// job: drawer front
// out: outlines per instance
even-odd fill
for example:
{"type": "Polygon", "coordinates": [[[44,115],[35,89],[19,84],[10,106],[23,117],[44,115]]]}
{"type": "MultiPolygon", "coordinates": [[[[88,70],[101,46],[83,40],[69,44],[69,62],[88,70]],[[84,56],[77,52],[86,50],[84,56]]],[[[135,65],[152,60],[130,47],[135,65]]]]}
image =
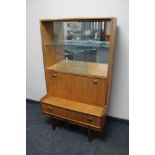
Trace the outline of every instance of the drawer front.
{"type": "Polygon", "coordinates": [[[89,115],[73,111],[57,107],[49,105],[42,103],[42,108],[43,112],[53,115],[57,116],[61,118],[61,117],[69,120],[81,123],[86,125],[95,127],[100,128],[101,128],[101,118],[99,117],[89,115]]]}
{"type": "Polygon", "coordinates": [[[53,115],[57,115],[62,117],[66,117],[65,116],[66,111],[65,113],[66,110],[64,109],[49,105],[45,104],[42,104],[42,108],[43,112],[53,115]]]}
{"type": "Polygon", "coordinates": [[[68,111],[66,114],[66,117],[72,120],[76,120],[77,121],[88,125],[92,125],[100,128],[101,126],[101,118],[85,114],[77,112],[72,111],[68,111]]]}
{"type": "Polygon", "coordinates": [[[50,85],[50,89],[49,93],[53,96],[61,97],[67,99],[71,100],[75,100],[81,102],[94,105],[102,106],[105,104],[106,100],[107,84],[107,80],[103,79],[99,79],[91,77],[82,76],[76,75],[67,74],[51,72],[50,85]]]}
{"type": "Polygon", "coordinates": [[[41,103],[43,112],[46,112],[50,114],[53,114],[53,106],[51,106],[41,103]]]}

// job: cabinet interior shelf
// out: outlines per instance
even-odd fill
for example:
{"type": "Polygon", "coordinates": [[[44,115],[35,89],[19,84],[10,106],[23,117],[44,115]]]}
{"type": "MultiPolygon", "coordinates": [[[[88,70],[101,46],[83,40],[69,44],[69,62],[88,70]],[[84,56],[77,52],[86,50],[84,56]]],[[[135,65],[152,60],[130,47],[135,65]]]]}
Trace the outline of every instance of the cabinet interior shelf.
{"type": "Polygon", "coordinates": [[[93,77],[105,79],[107,79],[108,71],[108,64],[95,63],[89,62],[78,61],[68,60],[63,60],[47,68],[47,70],[58,72],[67,73],[78,75],[88,76],[93,77]]]}
{"type": "Polygon", "coordinates": [[[56,41],[48,43],[46,41],[44,44],[45,46],[49,46],[53,45],[58,46],[62,45],[69,46],[75,46],[90,47],[97,47],[101,48],[99,47],[104,47],[108,48],[109,47],[109,43],[108,41],[104,41],[90,40],[63,40],[61,41],[56,41]]]}

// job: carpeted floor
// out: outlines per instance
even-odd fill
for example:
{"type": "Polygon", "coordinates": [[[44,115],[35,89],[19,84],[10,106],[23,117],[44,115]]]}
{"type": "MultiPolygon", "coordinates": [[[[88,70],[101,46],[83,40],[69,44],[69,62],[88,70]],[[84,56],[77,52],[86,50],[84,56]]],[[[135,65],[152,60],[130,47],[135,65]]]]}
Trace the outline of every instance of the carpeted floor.
{"type": "Polygon", "coordinates": [[[111,119],[107,119],[106,125],[103,133],[96,133],[91,143],[88,142],[87,135],[87,130],[84,128],[66,123],[64,122],[60,122],[56,129],[52,131],[52,127],[50,123],[50,117],[43,115],[39,104],[27,101],[27,116],[26,120],[27,126],[26,136],[27,138],[26,143],[27,151],[27,155],[129,155],[129,124],[119,121],[111,119]]]}

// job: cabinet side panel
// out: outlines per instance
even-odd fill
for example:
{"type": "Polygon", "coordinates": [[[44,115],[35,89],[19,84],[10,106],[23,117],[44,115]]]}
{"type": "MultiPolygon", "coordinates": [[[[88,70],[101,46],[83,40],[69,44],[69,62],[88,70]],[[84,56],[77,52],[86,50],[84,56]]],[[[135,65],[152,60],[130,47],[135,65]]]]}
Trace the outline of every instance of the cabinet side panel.
{"type": "Polygon", "coordinates": [[[45,75],[46,83],[47,93],[49,94],[51,90],[50,82],[49,84],[51,78],[51,74],[46,70],[49,66],[53,65],[58,62],[64,59],[64,47],[62,46],[58,48],[50,44],[55,41],[54,38],[54,34],[57,33],[58,35],[58,39],[62,40],[64,36],[63,35],[63,23],[58,24],[59,26],[58,28],[57,25],[57,24],[53,22],[52,21],[48,22],[50,21],[45,22],[44,20],[44,22],[40,22],[40,26],[42,42],[42,47],[43,55],[44,65],[45,75]],[[57,29],[58,32],[55,32],[56,30],[56,26],[57,27],[58,31],[57,29]]]}
{"type": "Polygon", "coordinates": [[[46,68],[56,63],[56,59],[55,48],[54,46],[48,46],[47,43],[49,43],[53,42],[54,39],[53,34],[53,23],[51,22],[41,22],[41,30],[42,42],[43,52],[44,60],[44,64],[45,68],[46,68]]]}
{"type": "Polygon", "coordinates": [[[112,18],[111,23],[111,34],[110,43],[111,41],[110,45],[109,60],[108,76],[108,83],[107,98],[107,103],[106,101],[107,107],[106,107],[108,111],[108,107],[110,100],[110,92],[112,80],[112,72],[113,68],[114,56],[115,42],[116,34],[117,22],[116,18],[112,18]]]}
{"type": "Polygon", "coordinates": [[[50,75],[48,71],[46,71],[46,68],[49,66],[53,65],[56,61],[55,62],[56,57],[55,54],[55,50],[53,46],[46,46],[45,43],[50,42],[54,41],[53,40],[53,36],[52,33],[53,35],[52,28],[52,22],[40,22],[40,27],[41,35],[42,45],[43,61],[44,65],[45,77],[46,85],[47,93],[50,89],[49,83],[50,79],[50,75]]]}

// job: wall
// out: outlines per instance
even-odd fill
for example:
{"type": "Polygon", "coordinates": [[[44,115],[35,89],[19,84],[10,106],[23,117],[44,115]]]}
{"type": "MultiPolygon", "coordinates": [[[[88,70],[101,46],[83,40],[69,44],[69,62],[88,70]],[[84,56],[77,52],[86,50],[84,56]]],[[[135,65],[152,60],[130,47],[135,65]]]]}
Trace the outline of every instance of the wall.
{"type": "Polygon", "coordinates": [[[129,9],[128,0],[84,0],[45,0],[47,1],[39,0],[27,0],[27,92],[26,97],[30,99],[39,101],[42,96],[46,94],[46,90],[45,83],[42,56],[41,40],[40,35],[39,19],[50,18],[56,18],[79,17],[96,17],[113,16],[117,18],[118,27],[117,30],[117,38],[115,59],[113,79],[110,105],[109,114],[111,116],[128,119],[129,117],[129,69],[128,65],[129,65],[128,61],[129,49],[129,14],[129,9]]]}

